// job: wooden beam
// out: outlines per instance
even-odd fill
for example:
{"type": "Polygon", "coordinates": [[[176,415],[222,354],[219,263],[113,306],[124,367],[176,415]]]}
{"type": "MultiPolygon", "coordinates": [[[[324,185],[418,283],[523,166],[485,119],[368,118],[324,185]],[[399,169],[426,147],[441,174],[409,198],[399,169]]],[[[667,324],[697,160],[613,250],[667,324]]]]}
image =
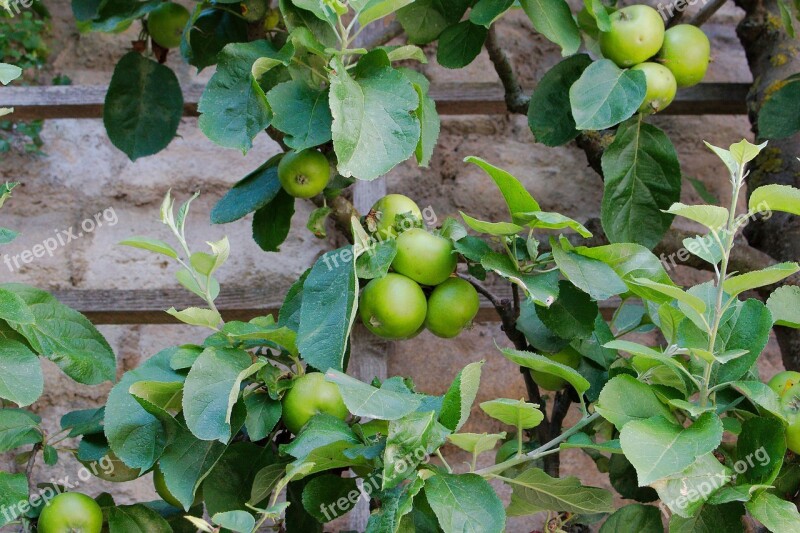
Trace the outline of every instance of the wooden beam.
{"type": "MultiPolygon", "coordinates": [[[[169,289],[139,289],[133,290],[111,289],[80,289],[56,290],[50,291],[59,301],[81,312],[97,325],[166,324],[177,324],[181,323],[164,311],[171,307],[182,309],[192,306],[203,306],[205,302],[184,289],[169,289]]],[[[267,287],[231,287],[222,289],[216,303],[224,319],[246,321],[258,316],[273,314],[276,318],[283,299],[276,299],[276,289],[267,287]]],[[[475,321],[481,323],[499,322],[499,317],[489,302],[481,296],[481,307],[475,321]]],[[[511,292],[505,284],[492,287],[493,292],[502,298],[510,298],[511,292]]],[[[599,304],[604,315],[608,319],[612,310],[618,304],[610,301],[599,304]]]]}
{"type": "MultiPolygon", "coordinates": [[[[53,119],[94,119],[102,117],[106,86],[35,86],[21,87],[13,86],[0,89],[0,107],[15,107],[14,120],[53,119]]],[[[679,91],[675,101],[662,113],[668,115],[740,115],[748,113],[745,99],[750,85],[742,83],[705,83],[679,91]]],[[[506,113],[503,90],[499,83],[444,83],[431,86],[430,95],[437,101],[437,109],[441,115],[494,115],[506,113]]],[[[203,91],[203,86],[193,85],[184,89],[184,115],[197,117],[197,103],[203,91]]]]}

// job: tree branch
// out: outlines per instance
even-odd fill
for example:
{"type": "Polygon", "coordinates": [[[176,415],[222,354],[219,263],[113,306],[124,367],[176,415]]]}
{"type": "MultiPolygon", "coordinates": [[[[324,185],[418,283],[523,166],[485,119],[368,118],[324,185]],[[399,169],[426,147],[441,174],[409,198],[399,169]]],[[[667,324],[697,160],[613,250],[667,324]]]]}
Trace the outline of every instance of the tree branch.
{"type": "Polygon", "coordinates": [[[513,113],[526,114],[530,100],[524,93],[513,71],[513,69],[505,52],[500,45],[496,34],[495,25],[490,25],[485,42],[485,47],[505,90],[505,99],[508,110],[513,113]]]}
{"type": "Polygon", "coordinates": [[[36,490],[36,485],[33,479],[33,471],[38,453],[42,448],[42,443],[35,443],[31,451],[31,454],[27,462],[25,473],[28,483],[29,495],[33,495],[36,490]]]}
{"type": "Polygon", "coordinates": [[[705,5],[690,19],[689,24],[696,26],[701,26],[710,19],[712,15],[716,13],[726,2],[728,0],[712,0],[711,2],[705,5]]]}

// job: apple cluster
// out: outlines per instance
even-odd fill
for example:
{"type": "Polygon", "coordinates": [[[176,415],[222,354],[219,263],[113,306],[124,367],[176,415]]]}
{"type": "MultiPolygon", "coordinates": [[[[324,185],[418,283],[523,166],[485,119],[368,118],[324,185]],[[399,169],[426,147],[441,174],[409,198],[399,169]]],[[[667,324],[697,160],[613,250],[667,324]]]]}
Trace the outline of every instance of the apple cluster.
{"type": "Polygon", "coordinates": [[[687,24],[677,25],[666,30],[663,19],[655,9],[645,5],[633,5],[611,13],[611,29],[600,34],[599,42],[602,55],[623,68],[629,68],[643,72],[647,83],[646,97],[639,110],[643,113],[655,113],[667,107],[673,100],[678,89],[695,85],[704,78],[710,59],[710,41],[699,27],[687,24]]]}
{"type": "Polygon", "coordinates": [[[367,217],[367,226],[380,240],[393,239],[396,243],[396,254],[391,264],[392,272],[368,282],[361,292],[359,308],[360,317],[369,330],[382,338],[398,340],[412,338],[425,328],[441,338],[453,338],[472,323],[479,309],[479,298],[476,290],[469,282],[451,275],[456,271],[457,255],[452,240],[419,227],[422,219],[421,211],[414,201],[404,195],[390,194],[377,201],[367,217]]]}

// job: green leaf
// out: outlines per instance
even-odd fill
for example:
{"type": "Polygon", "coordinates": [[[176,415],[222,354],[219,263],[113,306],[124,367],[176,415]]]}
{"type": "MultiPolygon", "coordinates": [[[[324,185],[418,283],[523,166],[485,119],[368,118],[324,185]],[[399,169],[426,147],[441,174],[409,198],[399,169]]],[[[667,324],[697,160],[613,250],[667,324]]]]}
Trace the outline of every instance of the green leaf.
{"type": "Polygon", "coordinates": [[[267,437],[275,427],[280,419],[282,412],[282,407],[280,402],[271,398],[268,394],[255,391],[244,398],[247,411],[245,426],[249,436],[252,441],[259,441],[267,437]]]}
{"type": "Polygon", "coordinates": [[[719,462],[713,454],[709,453],[698,457],[696,461],[684,470],[661,480],[654,482],[652,486],[656,489],[663,503],[667,505],[672,512],[682,517],[687,518],[694,516],[713,492],[727,484],[731,477],[731,471],[719,462]]]}
{"type": "Polygon", "coordinates": [[[62,416],[60,423],[62,429],[69,429],[68,437],[72,438],[84,435],[103,433],[103,427],[105,411],[105,407],[100,407],[102,408],[73,411],[62,416]]]}
{"type": "Polygon", "coordinates": [[[195,498],[196,491],[222,457],[228,446],[217,441],[205,441],[199,440],[186,428],[177,424],[177,431],[159,461],[159,466],[163,473],[168,491],[179,501],[186,511],[190,508],[195,498]]]}
{"type": "Polygon", "coordinates": [[[360,444],[359,440],[347,423],[333,416],[320,412],[312,417],[295,440],[288,444],[280,447],[281,453],[289,454],[297,459],[304,460],[315,449],[338,442],[346,442],[352,444],[360,444]]]}
{"type": "Polygon", "coordinates": [[[420,137],[420,123],[413,111],[419,107],[419,96],[409,80],[399,71],[388,66],[371,66],[360,71],[357,78],[353,79],[338,58],[332,61],[331,66],[330,108],[333,116],[332,135],[338,162],[338,171],[345,177],[354,177],[364,180],[372,180],[384,174],[413,155],[420,137]]]}
{"type": "Polygon", "coordinates": [[[485,361],[477,361],[469,364],[460,372],[448,389],[444,396],[439,422],[451,431],[458,431],[466,422],[469,416],[478,391],[481,375],[481,371],[485,361]]]}
{"type": "Polygon", "coordinates": [[[331,140],[332,136],[331,130],[332,120],[331,112],[328,103],[329,98],[328,89],[320,90],[312,88],[303,82],[295,80],[279,84],[267,93],[267,99],[273,113],[272,126],[285,133],[284,141],[289,147],[298,151],[323,144],[331,140]]]}
{"type": "Polygon", "coordinates": [[[566,339],[572,339],[576,338],[583,339],[589,337],[594,330],[594,323],[599,310],[596,302],[592,301],[590,296],[574,287],[570,282],[561,280],[558,284],[558,298],[548,307],[537,306],[536,311],[537,315],[546,326],[560,337],[566,339]]]}
{"type": "Polygon", "coordinates": [[[385,17],[412,3],[415,0],[369,0],[363,8],[359,10],[357,19],[363,27],[372,22],[385,17]]]}
{"type": "Polygon", "coordinates": [[[772,184],[762,186],[755,189],[750,196],[749,203],[749,209],[754,212],[779,211],[785,212],[800,216],[800,189],[786,185],[772,184]]]}
{"type": "Polygon", "coordinates": [[[274,463],[275,457],[271,447],[264,447],[248,442],[235,442],[228,448],[202,483],[203,498],[207,512],[211,516],[221,513],[246,508],[257,473],[274,463]]]}
{"type": "Polygon", "coordinates": [[[483,533],[499,533],[503,531],[506,517],[502,502],[487,481],[475,474],[449,474],[441,472],[428,479],[424,486],[425,495],[444,533],[458,533],[468,531],[479,531],[483,533]]]}
{"type": "Polygon", "coordinates": [[[196,307],[192,307],[179,311],[172,307],[165,312],[169,314],[184,323],[194,326],[200,326],[216,330],[222,319],[218,311],[196,307]]]}
{"type": "Polygon", "coordinates": [[[501,351],[505,357],[517,364],[535,371],[559,377],[565,380],[575,388],[580,396],[590,389],[590,383],[574,369],[566,365],[562,364],[542,355],[531,352],[518,350],[507,348],[501,348],[501,351]]]}
{"type": "Polygon", "coordinates": [[[459,448],[470,453],[477,455],[487,451],[493,450],[496,446],[498,442],[506,438],[506,432],[496,434],[490,434],[484,433],[480,434],[472,433],[462,433],[451,435],[447,437],[450,442],[459,448]]]}
{"type": "Polygon", "coordinates": [[[743,166],[755,159],[762,150],[769,144],[765,142],[759,145],[755,145],[744,139],[731,145],[729,151],[734,160],[738,163],[743,166]]]}
{"type": "Polygon", "coordinates": [[[544,417],[543,413],[539,410],[537,405],[520,400],[506,399],[501,398],[481,403],[480,407],[487,415],[504,423],[522,429],[527,429],[536,427],[543,421],[544,417]]]}
{"type": "Polygon", "coordinates": [[[26,345],[11,339],[0,337],[0,398],[13,402],[22,407],[30,405],[40,397],[44,388],[44,379],[40,361],[37,355],[32,352],[26,345]]]}
{"type": "Polygon", "coordinates": [[[472,8],[470,12],[469,19],[473,24],[481,25],[488,28],[506,12],[513,6],[515,0],[478,0],[472,8]]]}
{"type": "MultiPolygon", "coordinates": [[[[415,156],[419,165],[424,167],[428,167],[439,137],[441,125],[435,102],[428,94],[428,87],[429,83],[426,78],[423,84],[418,75],[411,79],[412,84],[418,94],[420,103],[415,113],[419,121],[421,130],[419,141],[415,150],[415,156]]],[[[416,72],[407,70],[402,71],[407,77],[412,76],[409,72],[416,72]]],[[[392,60],[392,52],[388,55],[392,60]]]]}
{"type": "Polygon", "coordinates": [[[560,449],[574,449],[595,450],[603,453],[618,454],[622,454],[618,438],[601,442],[594,442],[591,437],[585,433],[580,432],[571,436],[565,441],[560,444],[560,449]]]}
{"type": "Polygon", "coordinates": [[[660,129],[635,118],[619,127],[613,142],[604,152],[602,158],[602,168],[605,179],[604,195],[601,212],[603,227],[611,242],[632,242],[651,248],[658,243],[671,225],[673,216],[662,211],[680,199],[681,179],[680,166],[675,149],[668,137],[660,129]]]}
{"type": "Polygon", "coordinates": [[[218,440],[224,443],[228,442],[232,436],[231,431],[231,413],[240,393],[241,382],[262,367],[264,363],[253,364],[250,354],[242,350],[230,348],[219,348],[209,347],[203,351],[187,375],[183,397],[183,409],[187,425],[193,434],[201,440],[218,440]]]}
{"type": "Polygon", "coordinates": [[[768,492],[763,492],[753,500],[744,504],[752,516],[764,525],[769,530],[775,533],[796,533],[800,532],[800,514],[795,504],[792,502],[784,500],[775,495],[768,492]]]}
{"type": "Polygon", "coordinates": [[[297,346],[306,361],[315,368],[326,370],[330,368],[337,370],[343,369],[345,355],[347,351],[350,332],[357,311],[356,304],[357,281],[354,263],[364,250],[353,252],[353,248],[348,246],[328,252],[321,257],[312,268],[303,286],[303,291],[297,340],[297,346]]]}
{"type": "Polygon", "coordinates": [[[147,410],[158,416],[159,413],[153,412],[150,406],[153,406],[173,417],[182,410],[183,383],[179,382],[168,382],[140,381],[131,385],[129,392],[135,397],[140,400],[144,400],[145,403],[140,402],[147,410]]]}
{"type": "Polygon", "coordinates": [[[543,35],[549,40],[557,44],[561,47],[562,56],[569,56],[576,53],[581,43],[580,32],[567,3],[563,0],[521,0],[520,4],[532,23],[535,30],[543,35]]]}
{"type": "Polygon", "coordinates": [[[425,412],[414,412],[400,419],[390,421],[385,450],[383,455],[382,490],[388,490],[396,487],[405,479],[415,474],[416,467],[443,444],[449,431],[436,421],[436,412],[432,411],[425,412]]]}
{"type": "Polygon", "coordinates": [[[704,236],[698,236],[691,238],[686,238],[681,242],[688,251],[713,265],[718,265],[724,256],[723,250],[711,233],[704,236]]]}
{"type": "Polygon", "coordinates": [[[767,301],[767,306],[773,317],[774,324],[787,327],[800,328],[800,287],[786,285],[779,288],[772,292],[767,301]]]}
{"type": "Polygon", "coordinates": [[[417,44],[426,44],[438,38],[445,29],[459,22],[472,2],[465,0],[417,0],[398,11],[396,17],[407,35],[410,43],[417,44]]]}
{"type": "Polygon", "coordinates": [[[19,284],[2,284],[0,288],[14,293],[24,301],[34,316],[35,324],[17,323],[12,320],[7,320],[10,327],[26,338],[34,350],[55,363],[72,379],[82,384],[91,385],[114,380],[116,376],[116,358],[111,348],[105,339],[86,317],[62,304],[54,297],[45,291],[19,284]]]}
{"type": "Polygon", "coordinates": [[[736,461],[742,461],[746,468],[744,472],[738,473],[736,484],[754,484],[771,485],[777,477],[782,467],[786,450],[786,441],[782,422],[773,418],[756,417],[745,420],[742,424],[742,430],[736,444],[736,461]]]}
{"type": "Polygon", "coordinates": [[[6,63],[0,63],[0,82],[4,85],[8,85],[12,81],[18,78],[22,75],[22,70],[20,67],[6,63]]]}
{"type": "Polygon", "coordinates": [[[742,522],[742,517],[745,508],[739,503],[727,503],[729,504],[717,505],[705,504],[696,515],[690,518],[684,518],[674,513],[669,519],[669,533],[717,533],[721,531],[728,533],[744,533],[742,522]]]}
{"type": "MultiPolygon", "coordinates": [[[[626,120],[634,115],[645,98],[646,82],[643,73],[629,69],[623,70],[616,66],[611,60],[603,59],[594,62],[585,69],[578,80],[570,87],[569,94],[573,116],[578,130],[600,130],[609,128],[626,120]]],[[[608,174],[604,173],[608,180],[608,174]]]]}
{"type": "Polygon", "coordinates": [[[8,408],[4,408],[0,410],[0,453],[4,453],[25,445],[38,443],[42,442],[43,438],[42,431],[39,427],[40,420],[36,415],[19,409],[8,408]]]}
{"type": "Polygon", "coordinates": [[[0,227],[0,245],[4,244],[8,244],[14,241],[19,235],[19,233],[10,229],[6,228],[0,227]]]}
{"type": "Polygon", "coordinates": [[[630,291],[644,299],[661,303],[672,300],[660,293],[633,282],[634,278],[645,278],[658,283],[668,285],[675,285],[666,272],[662,263],[650,250],[643,246],[630,243],[620,243],[590,248],[582,247],[575,248],[575,252],[590,258],[597,259],[609,265],[628,286],[630,291]]]}
{"type": "Polygon", "coordinates": [[[347,453],[350,450],[358,446],[344,441],[340,441],[312,450],[302,462],[299,460],[291,464],[308,469],[303,475],[308,476],[312,474],[328,470],[339,469],[343,468],[373,466],[371,462],[362,455],[347,453]]]}
{"type": "Polygon", "coordinates": [[[485,26],[474,24],[469,20],[465,20],[444,30],[440,36],[437,51],[437,59],[440,65],[446,68],[457,69],[467,66],[479,55],[483,47],[488,31],[485,26]]]}
{"type": "Polygon", "coordinates": [[[661,514],[658,508],[653,506],[638,504],[630,504],[618,509],[610,515],[599,531],[599,533],[626,533],[630,531],[635,531],[638,533],[663,533],[664,529],[662,523],[661,514]]]}
{"type": "Polygon", "coordinates": [[[758,112],[758,135],[764,139],[780,139],[792,136],[800,130],[800,106],[798,102],[800,98],[800,74],[795,74],[783,80],[774,83],[769,87],[777,90],[769,90],[758,112]]]}
{"type": "Polygon", "coordinates": [[[174,259],[178,259],[178,255],[173,247],[161,240],[140,236],[134,236],[118,243],[122,245],[154,252],[174,259]]]}
{"type": "Polygon", "coordinates": [[[255,61],[262,57],[280,57],[279,53],[268,41],[262,40],[248,43],[232,43],[225,46],[218,56],[217,70],[208,83],[198,104],[198,110],[201,114],[198,123],[199,127],[209,139],[223,147],[240,149],[245,154],[251,147],[253,138],[270,124],[272,115],[263,90],[252,76],[251,68],[255,61]]]}
{"type": "Polygon", "coordinates": [[[136,52],[128,52],[116,65],[105,99],[103,110],[103,121],[111,142],[133,161],[139,158],[157,153],[165,148],[176,135],[183,112],[183,95],[177,78],[172,70],[136,52]]]}
{"type": "Polygon", "coordinates": [[[504,480],[514,488],[508,510],[509,516],[520,516],[534,514],[543,511],[555,511],[582,514],[607,513],[613,511],[613,498],[610,492],[599,488],[583,486],[578,478],[574,477],[554,478],[537,468],[531,468],[526,470],[512,480],[504,480]]]}
{"type": "Polygon", "coordinates": [[[718,369],[716,377],[719,383],[740,379],[753,365],[768,343],[773,320],[769,309],[760,301],[749,298],[746,302],[738,303],[730,319],[719,327],[718,341],[724,342],[724,351],[745,350],[749,353],[724,364],[718,369]]]}
{"type": "Polygon", "coordinates": [[[569,93],[570,88],[580,77],[584,71],[593,62],[587,54],[580,54],[568,58],[562,61],[549,70],[540,80],[531,97],[528,110],[528,124],[537,141],[547,146],[560,146],[573,139],[578,135],[570,104],[569,93]]]}
{"type": "Polygon", "coordinates": [[[389,270],[397,252],[397,243],[396,239],[392,239],[379,242],[368,250],[357,259],[356,264],[356,271],[359,279],[371,279],[383,277],[389,270]]]}
{"type": "Polygon", "coordinates": [[[126,372],[110,392],[106,406],[105,434],[114,453],[129,466],[133,468],[149,469],[163,452],[166,444],[166,431],[158,419],[143,408],[129,392],[132,385],[140,381],[175,382],[183,382],[185,377],[173,370],[170,366],[171,357],[179,350],[178,346],[159,352],[133,370],[126,372]]]}
{"type": "Polygon", "coordinates": [[[172,533],[172,529],[165,519],[155,511],[141,504],[125,505],[115,506],[108,508],[108,529],[109,533],[126,533],[138,531],[153,533],[172,533]]]}
{"type": "Polygon", "coordinates": [[[701,315],[706,312],[706,305],[702,298],[671,285],[655,282],[645,278],[634,278],[630,281],[646,287],[660,293],[686,305],[701,315]]]}
{"type": "Polygon", "coordinates": [[[190,29],[184,32],[180,48],[181,54],[186,61],[200,70],[216,64],[218,55],[225,45],[230,43],[247,41],[247,22],[237,13],[232,13],[224,9],[212,9],[201,4],[196,7],[196,19],[189,21],[190,29]]]}
{"type": "Polygon", "coordinates": [[[377,388],[342,373],[333,369],[326,372],[326,380],[337,384],[345,404],[349,412],[356,416],[374,418],[382,420],[395,420],[404,417],[417,409],[421,403],[420,397],[409,393],[402,393],[384,388],[377,388]]]}
{"type": "Polygon", "coordinates": [[[554,241],[552,247],[553,258],[564,276],[582,291],[589,294],[594,300],[599,301],[605,300],[613,296],[627,292],[627,286],[611,267],[605,263],[579,254],[571,251],[566,251],[554,241]]]}
{"type": "Polygon", "coordinates": [[[21,511],[21,504],[28,504],[28,484],[27,479],[24,473],[18,474],[12,474],[0,471],[0,507],[9,512],[0,514],[0,526],[6,525],[20,515],[21,511]]]}
{"type": "Polygon", "coordinates": [[[712,452],[721,442],[723,431],[722,423],[717,415],[712,413],[704,413],[690,427],[684,428],[662,417],[655,417],[645,420],[634,420],[625,424],[620,433],[620,442],[624,453],[637,470],[639,486],[650,485],[656,481],[684,470],[692,464],[696,457],[712,452]]]}
{"type": "Polygon", "coordinates": [[[286,471],[286,463],[277,463],[266,466],[257,471],[252,485],[250,499],[248,503],[252,505],[256,505],[267,499],[277,484],[284,475],[286,471]]]}
{"type": "Polygon", "coordinates": [[[785,262],[769,266],[764,269],[749,272],[728,278],[723,283],[723,287],[726,292],[732,296],[736,296],[742,292],[769,285],[776,283],[792,275],[800,270],[800,266],[794,262],[785,262]]]}
{"type": "Polygon", "coordinates": [[[781,420],[786,420],[783,408],[781,406],[781,401],[777,394],[769,387],[765,384],[759,381],[737,381],[730,383],[732,387],[746,397],[757,406],[781,420]]]}
{"type": "Polygon", "coordinates": [[[718,231],[726,225],[729,217],[729,212],[726,208],[712,205],[688,205],[678,202],[672,205],[666,212],[671,214],[680,216],[704,225],[713,231],[718,231]]]}
{"type": "Polygon", "coordinates": [[[539,211],[528,213],[518,213],[516,218],[520,221],[527,221],[527,225],[533,229],[562,229],[567,228],[571,229],[585,238],[591,237],[592,233],[580,223],[570,218],[558,213],[539,211]]]}
{"type": "Polygon", "coordinates": [[[215,524],[219,525],[228,530],[239,533],[249,533],[255,528],[256,524],[255,518],[249,513],[245,511],[234,510],[225,512],[217,513],[212,516],[212,520],[215,524]]]}
{"type": "Polygon", "coordinates": [[[507,236],[514,235],[522,231],[524,228],[518,225],[507,222],[487,222],[476,219],[460,211],[461,216],[468,226],[477,232],[483,234],[487,234],[495,236],[507,236]]]}
{"type": "Polygon", "coordinates": [[[325,474],[309,480],[302,492],[302,503],[306,511],[321,523],[326,523],[339,516],[346,514],[355,507],[362,495],[356,483],[356,478],[343,478],[337,475],[325,474]],[[351,500],[350,495],[355,495],[351,500]],[[340,501],[345,505],[339,505],[340,501]],[[332,515],[331,510],[336,512],[332,515]]]}
{"type": "Polygon", "coordinates": [[[8,290],[0,289],[0,320],[4,320],[20,324],[30,325],[35,323],[35,318],[32,312],[28,307],[24,300],[18,295],[8,290]]]}
{"type": "Polygon", "coordinates": [[[325,22],[333,27],[337,19],[337,14],[331,6],[332,3],[315,0],[293,0],[293,4],[299,8],[309,11],[320,20],[325,22]]]}
{"type": "Polygon", "coordinates": [[[659,416],[672,420],[672,416],[669,409],[660,401],[651,387],[626,374],[622,374],[613,378],[603,387],[598,401],[595,406],[596,411],[620,430],[632,421],[643,420],[659,416]]]}
{"type": "Polygon", "coordinates": [[[218,224],[228,223],[242,218],[253,211],[257,211],[271,202],[282,188],[277,176],[277,166],[280,160],[280,155],[271,158],[257,169],[250,173],[234,185],[215,205],[211,211],[211,224],[218,224]]]}
{"type": "Polygon", "coordinates": [[[469,156],[464,159],[465,162],[475,164],[485,171],[493,180],[502,194],[512,218],[519,213],[529,213],[540,211],[540,206],[518,179],[506,171],[492,165],[480,158],[473,156],[469,156]]]}
{"type": "Polygon", "coordinates": [[[279,252],[279,246],[285,241],[291,227],[291,220],[294,214],[295,198],[291,196],[281,188],[270,202],[256,211],[253,220],[253,238],[262,250],[269,252],[279,252]]]}

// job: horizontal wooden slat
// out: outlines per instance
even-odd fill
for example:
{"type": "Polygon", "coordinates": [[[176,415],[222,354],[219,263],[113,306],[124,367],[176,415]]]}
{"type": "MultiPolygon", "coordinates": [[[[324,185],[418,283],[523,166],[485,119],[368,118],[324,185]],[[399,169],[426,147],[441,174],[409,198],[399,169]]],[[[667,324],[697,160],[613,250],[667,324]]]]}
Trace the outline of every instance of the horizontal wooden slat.
{"type": "MultiPolygon", "coordinates": [[[[128,290],[106,289],[51,290],[53,295],[63,303],[85,314],[94,324],[101,325],[158,324],[175,324],[179,322],[164,311],[171,307],[181,309],[192,306],[204,306],[203,300],[182,289],[146,289],[128,290]]],[[[276,317],[283,300],[277,299],[275,288],[257,287],[240,288],[232,287],[222,290],[215,303],[225,320],[239,320],[246,321],[258,316],[272,314],[276,317]]],[[[498,322],[499,318],[495,310],[487,300],[481,297],[481,308],[475,322],[498,322]]],[[[500,285],[491,289],[500,298],[510,298],[511,294],[508,286],[500,285]]],[[[604,316],[609,317],[614,303],[605,302],[600,305],[604,316]]]]}
{"type": "MultiPolygon", "coordinates": [[[[106,86],[42,86],[14,87],[0,88],[0,107],[15,107],[15,120],[47,119],[102,118],[106,86]]],[[[675,101],[662,113],[673,115],[734,115],[747,113],[745,99],[750,85],[737,83],[705,83],[679,91],[675,101]]],[[[430,94],[436,100],[439,113],[443,115],[490,115],[506,113],[503,89],[498,83],[445,83],[431,86],[430,94]]],[[[184,89],[184,115],[197,116],[197,103],[204,87],[197,85],[184,89]]]]}

